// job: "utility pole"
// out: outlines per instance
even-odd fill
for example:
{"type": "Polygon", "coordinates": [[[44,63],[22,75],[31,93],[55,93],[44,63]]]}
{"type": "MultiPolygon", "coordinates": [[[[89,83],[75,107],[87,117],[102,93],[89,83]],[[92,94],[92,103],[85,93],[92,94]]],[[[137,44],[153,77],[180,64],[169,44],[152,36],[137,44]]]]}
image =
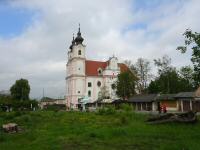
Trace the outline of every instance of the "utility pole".
{"type": "Polygon", "coordinates": [[[43,99],[44,97],[44,87],[43,89],[43,99]]]}

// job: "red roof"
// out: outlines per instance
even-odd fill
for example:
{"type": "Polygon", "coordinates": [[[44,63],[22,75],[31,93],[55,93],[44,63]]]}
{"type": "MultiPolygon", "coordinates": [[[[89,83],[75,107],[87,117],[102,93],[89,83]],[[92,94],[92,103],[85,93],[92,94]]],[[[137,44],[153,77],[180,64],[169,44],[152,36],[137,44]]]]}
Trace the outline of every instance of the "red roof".
{"type": "Polygon", "coordinates": [[[86,60],[86,75],[89,76],[98,76],[98,70],[100,67],[103,71],[106,67],[107,65],[107,62],[94,61],[90,60],[86,60]]]}
{"type": "MultiPolygon", "coordinates": [[[[86,60],[86,75],[89,76],[98,76],[98,69],[101,68],[103,70],[107,67],[109,62],[108,61],[104,62],[98,61],[86,60]]],[[[122,63],[118,63],[119,68],[120,66],[120,71],[123,72],[128,71],[129,69],[126,65],[122,63]]]]}

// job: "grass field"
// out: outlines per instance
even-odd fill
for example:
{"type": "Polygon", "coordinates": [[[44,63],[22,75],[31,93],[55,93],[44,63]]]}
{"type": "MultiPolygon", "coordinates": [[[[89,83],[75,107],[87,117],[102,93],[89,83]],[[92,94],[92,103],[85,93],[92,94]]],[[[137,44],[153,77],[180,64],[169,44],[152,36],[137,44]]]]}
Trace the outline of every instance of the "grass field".
{"type": "Polygon", "coordinates": [[[1,131],[0,136],[0,149],[3,150],[74,150],[111,150],[119,149],[127,150],[125,149],[136,150],[200,150],[200,122],[194,125],[178,124],[173,123],[158,125],[149,125],[144,122],[147,116],[148,115],[137,114],[131,111],[117,112],[113,112],[113,111],[96,113],[66,112],[42,111],[35,112],[23,112],[1,113],[0,116],[0,125],[9,122],[17,122],[23,129],[23,131],[19,133],[6,134],[1,131]]]}

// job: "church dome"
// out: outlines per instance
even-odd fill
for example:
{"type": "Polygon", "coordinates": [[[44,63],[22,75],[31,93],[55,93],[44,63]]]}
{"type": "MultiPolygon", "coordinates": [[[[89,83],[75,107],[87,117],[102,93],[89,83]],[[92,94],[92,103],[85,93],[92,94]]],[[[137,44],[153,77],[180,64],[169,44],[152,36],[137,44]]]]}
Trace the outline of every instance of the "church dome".
{"type": "Polygon", "coordinates": [[[74,33],[73,36],[72,43],[69,48],[72,50],[72,49],[75,44],[74,33]]]}
{"type": "Polygon", "coordinates": [[[83,40],[84,40],[81,35],[80,28],[80,23],[79,25],[79,29],[77,35],[77,37],[75,39],[76,44],[82,44],[83,40]]]}

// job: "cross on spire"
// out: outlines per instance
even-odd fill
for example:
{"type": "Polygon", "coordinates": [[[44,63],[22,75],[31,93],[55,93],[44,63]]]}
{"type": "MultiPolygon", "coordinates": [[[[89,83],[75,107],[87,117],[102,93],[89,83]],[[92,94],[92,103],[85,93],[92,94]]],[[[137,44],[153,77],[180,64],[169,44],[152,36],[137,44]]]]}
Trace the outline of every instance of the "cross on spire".
{"type": "Polygon", "coordinates": [[[80,31],[80,22],[79,24],[79,33],[80,31]]]}

